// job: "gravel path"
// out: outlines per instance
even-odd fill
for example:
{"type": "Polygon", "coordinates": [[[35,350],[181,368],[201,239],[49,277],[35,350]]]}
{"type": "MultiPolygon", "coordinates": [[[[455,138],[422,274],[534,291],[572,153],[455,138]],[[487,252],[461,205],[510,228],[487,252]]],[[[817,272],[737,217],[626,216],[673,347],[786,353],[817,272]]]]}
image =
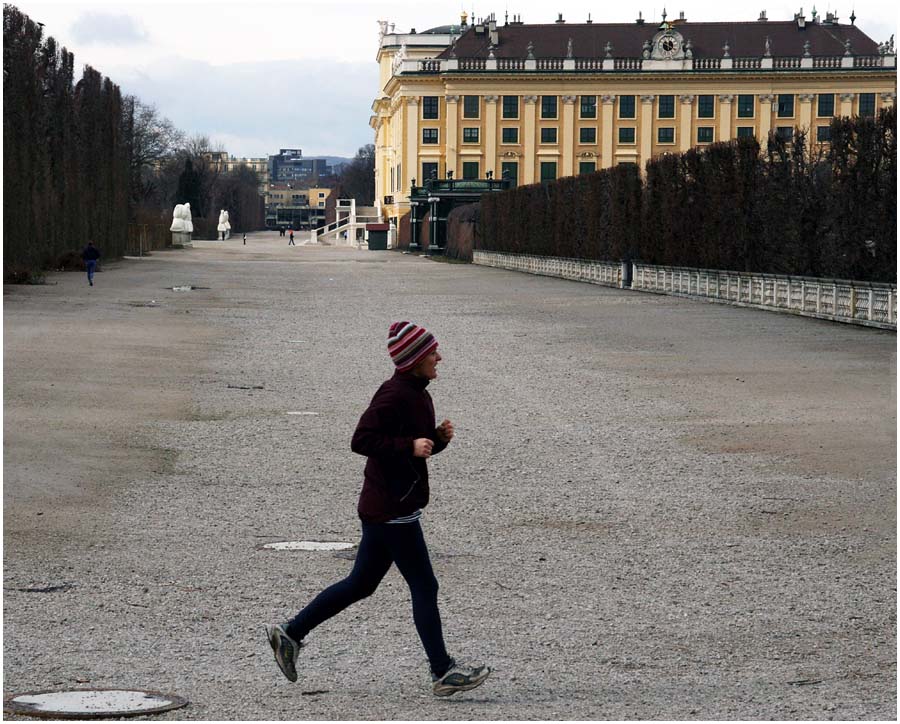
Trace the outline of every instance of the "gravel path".
{"type": "Polygon", "coordinates": [[[383,252],[286,246],[276,233],[234,240],[109,264],[90,289],[81,274],[54,274],[46,287],[4,287],[4,694],[64,687],[136,687],[183,695],[191,705],[156,719],[894,719],[896,715],[896,334],[383,252]],[[261,629],[265,621],[283,620],[352,566],[346,553],[271,552],[258,547],[279,540],[357,540],[356,500],[364,461],[348,450],[352,430],[378,384],[392,372],[385,348],[388,324],[409,318],[435,331],[445,360],[431,389],[439,416],[454,420],[458,439],[431,463],[433,495],[423,523],[441,588],[440,599],[450,653],[489,661],[497,673],[479,690],[440,701],[431,696],[426,662],[413,627],[407,589],[394,569],[374,596],[315,630],[301,656],[299,684],[291,685],[279,675],[261,629]],[[178,284],[202,287],[186,293],[164,289],[178,284]]]}

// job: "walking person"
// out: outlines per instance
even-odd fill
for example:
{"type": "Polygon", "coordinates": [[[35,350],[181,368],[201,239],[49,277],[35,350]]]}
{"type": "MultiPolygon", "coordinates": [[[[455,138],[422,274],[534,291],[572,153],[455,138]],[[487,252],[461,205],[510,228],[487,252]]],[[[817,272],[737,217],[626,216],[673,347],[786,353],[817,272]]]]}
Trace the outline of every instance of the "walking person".
{"type": "Polygon", "coordinates": [[[247,241],[247,234],[245,233],[243,233],[243,245],[246,245],[247,241]]]}
{"type": "Polygon", "coordinates": [[[380,386],[358,424],[351,443],[351,450],[367,457],[363,485],[358,504],[362,533],[353,569],[347,577],[325,589],[287,623],[266,625],[267,635],[282,673],[292,682],[297,680],[296,662],[305,638],[314,628],[374,592],[394,563],[411,591],[414,623],[430,664],[433,694],[447,696],[478,687],[492,671],[483,664],[464,663],[451,658],[446,650],[437,599],[438,587],[419,520],[429,499],[427,458],[444,450],[455,435],[453,424],[445,419],[436,427],[433,402],[425,387],[437,376],[436,366],[442,360],[435,337],[423,327],[404,321],[391,324],[388,339],[388,352],[396,368],[394,375],[380,386]]]}
{"type": "Polygon", "coordinates": [[[88,281],[90,286],[93,286],[93,279],[97,264],[97,262],[101,255],[98,249],[94,246],[92,241],[88,241],[87,245],[82,252],[82,258],[85,263],[88,281]]]}
{"type": "Polygon", "coordinates": [[[289,244],[287,245],[295,245],[294,240],[294,234],[293,229],[290,229],[289,236],[289,244]]]}

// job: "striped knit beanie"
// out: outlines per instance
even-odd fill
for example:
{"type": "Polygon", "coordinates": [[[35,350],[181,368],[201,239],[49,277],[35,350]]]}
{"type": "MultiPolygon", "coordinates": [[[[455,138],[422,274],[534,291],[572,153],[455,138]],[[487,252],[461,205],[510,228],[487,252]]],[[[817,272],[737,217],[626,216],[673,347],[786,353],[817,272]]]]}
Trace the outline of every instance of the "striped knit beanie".
{"type": "Polygon", "coordinates": [[[433,335],[424,328],[407,321],[402,321],[391,324],[389,332],[388,351],[398,371],[405,372],[415,367],[420,361],[437,348],[438,344],[433,335]]]}

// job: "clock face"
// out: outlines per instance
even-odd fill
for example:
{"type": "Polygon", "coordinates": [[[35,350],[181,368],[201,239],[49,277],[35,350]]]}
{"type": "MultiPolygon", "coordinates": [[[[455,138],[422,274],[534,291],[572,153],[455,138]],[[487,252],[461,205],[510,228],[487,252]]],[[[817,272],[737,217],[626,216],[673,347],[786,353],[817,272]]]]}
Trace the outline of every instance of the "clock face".
{"type": "Polygon", "coordinates": [[[670,36],[664,36],[658,41],[657,46],[660,54],[666,57],[673,57],[678,52],[680,43],[677,38],[670,36]]]}

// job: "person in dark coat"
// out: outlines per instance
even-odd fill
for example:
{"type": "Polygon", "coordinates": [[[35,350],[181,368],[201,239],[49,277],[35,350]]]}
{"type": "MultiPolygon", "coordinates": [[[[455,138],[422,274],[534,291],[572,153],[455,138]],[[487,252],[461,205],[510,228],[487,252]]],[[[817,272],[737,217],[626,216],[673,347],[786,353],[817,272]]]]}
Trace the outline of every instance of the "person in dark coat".
{"type": "Polygon", "coordinates": [[[442,360],[435,337],[423,327],[404,321],[391,324],[387,348],[396,368],[394,375],[380,386],[358,424],[351,443],[351,450],[367,457],[363,485],[357,508],[363,530],[353,569],[347,577],[325,589],[286,624],[266,624],[267,635],[282,673],[291,681],[297,681],[296,664],[304,639],[310,631],[356,602],[374,593],[391,566],[395,563],[411,590],[414,623],[430,663],[433,694],[444,697],[480,686],[492,671],[487,665],[459,662],[450,657],[445,647],[437,598],[438,584],[433,571],[419,518],[429,501],[427,458],[443,451],[454,437],[454,425],[446,419],[436,426],[433,402],[425,387],[437,377],[436,366],[442,360]]]}
{"type": "Polygon", "coordinates": [[[98,249],[94,246],[92,241],[88,241],[87,245],[82,252],[82,259],[84,260],[88,279],[90,286],[93,286],[93,279],[97,264],[97,262],[101,255],[98,249]]]}

